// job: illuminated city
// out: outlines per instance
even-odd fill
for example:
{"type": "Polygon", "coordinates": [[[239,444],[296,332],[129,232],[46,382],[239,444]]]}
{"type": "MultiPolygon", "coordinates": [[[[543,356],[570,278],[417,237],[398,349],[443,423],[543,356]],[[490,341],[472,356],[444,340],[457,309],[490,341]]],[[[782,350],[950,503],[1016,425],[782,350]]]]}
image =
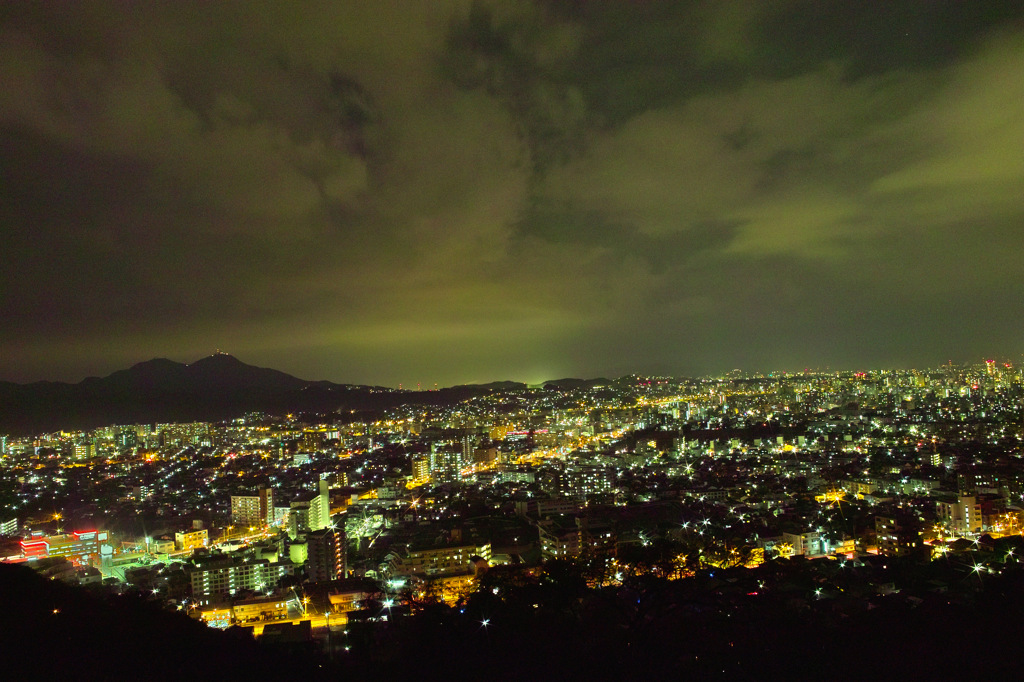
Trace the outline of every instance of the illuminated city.
{"type": "Polygon", "coordinates": [[[411,402],[380,411],[277,415],[250,413],[228,421],[118,425],[2,438],[3,497],[6,562],[29,566],[41,575],[115,594],[139,592],[212,628],[238,627],[258,638],[281,627],[301,628],[334,661],[353,655],[345,637],[350,627],[380,629],[438,606],[460,612],[494,601],[485,628],[501,627],[501,604],[523,598],[512,594],[571,566],[584,593],[621,595],[679,581],[707,586],[719,574],[731,587],[713,589],[715,608],[786,594],[787,608],[859,612],[880,600],[915,605],[934,600],[970,598],[1008,570],[1019,576],[1016,559],[1024,553],[1024,470],[1021,410],[1024,376],[1018,364],[988,360],[969,366],[947,365],[929,370],[758,374],[685,379],[645,376],[477,387],[474,396],[444,404],[422,404],[424,393],[407,393],[411,402]]]}

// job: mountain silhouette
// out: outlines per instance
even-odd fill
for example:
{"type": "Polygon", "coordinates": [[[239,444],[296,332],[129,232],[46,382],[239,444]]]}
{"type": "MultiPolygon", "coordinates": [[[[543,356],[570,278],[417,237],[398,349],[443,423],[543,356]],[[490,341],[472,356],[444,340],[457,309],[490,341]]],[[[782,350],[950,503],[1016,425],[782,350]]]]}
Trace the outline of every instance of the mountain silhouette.
{"type": "Polygon", "coordinates": [[[218,421],[236,418],[253,411],[281,414],[292,412],[320,412],[377,410],[405,403],[440,405],[448,404],[490,391],[526,386],[515,382],[475,386],[460,386],[433,391],[411,392],[378,387],[305,380],[277,370],[249,365],[228,354],[218,353],[187,364],[161,358],[146,361],[103,377],[89,377],[76,384],[49,382],[22,384],[0,381],[0,434],[27,435],[63,430],[79,430],[114,424],[163,423],[197,421],[218,421]]]}
{"type": "Polygon", "coordinates": [[[81,384],[137,390],[157,389],[162,390],[198,391],[222,390],[231,391],[256,389],[263,390],[299,390],[312,383],[276,370],[249,365],[228,354],[218,353],[189,364],[183,364],[164,359],[155,359],[137,364],[128,369],[118,371],[102,379],[92,378],[84,380],[81,384]]]}
{"type": "Polygon", "coordinates": [[[0,432],[31,434],[63,429],[84,429],[113,424],[195,421],[213,421],[234,418],[251,411],[333,411],[362,394],[387,390],[303,380],[276,370],[249,365],[227,354],[217,353],[187,365],[166,359],[152,359],[102,377],[90,377],[76,384],[45,382],[26,384],[0,382],[0,432]]]}

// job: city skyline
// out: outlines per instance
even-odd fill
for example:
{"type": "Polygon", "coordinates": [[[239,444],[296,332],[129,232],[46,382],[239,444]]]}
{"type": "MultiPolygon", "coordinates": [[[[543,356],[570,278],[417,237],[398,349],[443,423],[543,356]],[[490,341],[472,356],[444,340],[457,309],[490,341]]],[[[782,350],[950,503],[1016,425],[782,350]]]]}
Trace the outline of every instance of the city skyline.
{"type": "MultiPolygon", "coordinates": [[[[286,375],[290,378],[309,383],[325,382],[339,386],[347,385],[369,388],[395,389],[401,391],[414,392],[492,384],[517,383],[532,388],[536,388],[548,383],[564,380],[598,381],[602,380],[619,381],[632,377],[660,379],[707,380],[720,380],[728,378],[780,378],[806,375],[877,374],[934,371],[952,367],[963,368],[991,366],[1017,368],[1023,358],[1016,359],[1004,354],[996,354],[959,362],[951,360],[927,366],[872,367],[862,366],[832,367],[766,368],[734,368],[716,373],[694,374],[666,374],[633,372],[617,375],[546,376],[534,381],[525,381],[503,376],[485,377],[481,381],[452,384],[417,382],[400,382],[394,386],[378,382],[356,383],[330,380],[317,376],[296,376],[277,368],[254,365],[219,349],[214,353],[185,362],[163,357],[150,358],[133,363],[129,366],[117,368],[103,375],[92,374],[69,380],[52,382],[61,384],[74,385],[88,380],[105,379],[154,363],[167,363],[188,367],[217,356],[225,356],[250,370],[271,372],[286,375]]],[[[0,381],[26,387],[41,383],[51,383],[47,380],[19,382],[8,382],[0,376],[0,381]]]]}
{"type": "Polygon", "coordinates": [[[252,364],[311,379],[405,387],[642,374],[703,377],[730,371],[931,367],[1024,353],[1014,301],[1024,298],[1021,251],[1024,127],[1024,8],[1019,3],[895,2],[880,8],[836,2],[452,2],[397,3],[173,3],[126,7],[113,2],[7,6],[0,15],[0,141],[0,214],[7,266],[0,270],[0,381],[78,381],[160,356],[188,363],[221,348],[252,364]]]}

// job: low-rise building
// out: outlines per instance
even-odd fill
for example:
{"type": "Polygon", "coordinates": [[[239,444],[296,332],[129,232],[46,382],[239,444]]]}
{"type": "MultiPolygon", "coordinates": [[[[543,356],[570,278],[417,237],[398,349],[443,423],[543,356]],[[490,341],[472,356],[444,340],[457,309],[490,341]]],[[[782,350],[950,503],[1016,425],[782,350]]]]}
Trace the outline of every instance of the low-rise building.
{"type": "Polygon", "coordinates": [[[491,543],[478,544],[474,543],[439,545],[412,545],[404,552],[389,554],[388,571],[391,576],[435,576],[471,573],[474,569],[474,558],[480,558],[489,561],[491,553],[491,543]]]}
{"type": "Polygon", "coordinates": [[[563,516],[546,518],[539,521],[537,525],[542,555],[545,559],[569,559],[577,557],[580,551],[579,532],[574,518],[563,516]]]}
{"type": "Polygon", "coordinates": [[[792,552],[794,555],[817,556],[827,554],[827,544],[824,540],[819,532],[792,533],[784,532],[782,538],[782,542],[792,546],[792,552]]]}
{"type": "Polygon", "coordinates": [[[181,551],[188,551],[209,546],[209,535],[207,529],[193,529],[180,531],[175,533],[175,547],[181,551]]]}
{"type": "Polygon", "coordinates": [[[976,496],[962,494],[955,496],[942,496],[936,503],[937,518],[951,533],[976,533],[982,531],[982,513],[981,506],[976,496]]]}
{"type": "Polygon", "coordinates": [[[245,590],[264,590],[276,586],[282,577],[294,574],[294,564],[287,562],[271,563],[265,560],[245,560],[232,557],[222,556],[204,559],[188,570],[193,600],[204,602],[226,598],[245,590]]]}
{"type": "Polygon", "coordinates": [[[109,537],[107,531],[98,531],[92,530],[47,536],[40,533],[33,533],[31,537],[21,540],[22,555],[28,560],[50,557],[65,557],[78,565],[87,565],[92,557],[98,557],[100,553],[100,546],[108,542],[109,537]]]}
{"type": "MultiPolygon", "coordinates": [[[[263,621],[280,620],[288,617],[289,605],[289,600],[279,596],[268,596],[236,601],[231,607],[233,623],[242,624],[263,621]]],[[[297,605],[292,598],[292,607],[297,610],[297,605]]]]}

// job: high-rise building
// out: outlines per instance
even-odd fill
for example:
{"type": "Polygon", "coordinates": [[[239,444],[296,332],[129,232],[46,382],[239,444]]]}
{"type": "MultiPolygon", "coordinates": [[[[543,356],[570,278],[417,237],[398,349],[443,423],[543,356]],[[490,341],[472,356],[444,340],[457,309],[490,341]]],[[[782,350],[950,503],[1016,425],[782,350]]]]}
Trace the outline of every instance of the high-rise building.
{"type": "Polygon", "coordinates": [[[0,535],[6,535],[13,536],[18,534],[19,528],[18,517],[13,517],[0,523],[0,535]]]}
{"type": "Polygon", "coordinates": [[[459,481],[463,464],[462,454],[463,450],[461,443],[443,442],[432,442],[430,457],[430,474],[434,481],[441,483],[449,483],[459,481]]]}
{"type": "Polygon", "coordinates": [[[419,457],[412,460],[412,475],[415,480],[420,481],[427,479],[429,476],[429,471],[430,459],[427,457],[419,457]]]}
{"type": "Polygon", "coordinates": [[[907,515],[875,515],[876,543],[879,554],[891,556],[902,556],[912,553],[923,544],[916,522],[907,515]]]}
{"type": "Polygon", "coordinates": [[[261,495],[231,495],[231,520],[234,525],[243,526],[260,526],[264,523],[265,516],[261,514],[261,495]]]}
{"type": "Polygon", "coordinates": [[[301,448],[303,452],[312,453],[322,450],[324,445],[325,437],[325,429],[317,428],[304,430],[302,437],[302,444],[301,448]]]}
{"type": "Polygon", "coordinates": [[[273,524],[275,519],[273,490],[261,485],[255,495],[231,495],[231,520],[234,525],[257,527],[273,524]]]}
{"type": "Polygon", "coordinates": [[[116,443],[118,447],[123,449],[136,447],[138,443],[138,434],[134,428],[125,427],[117,432],[116,437],[116,443]]]}
{"type": "Polygon", "coordinates": [[[331,527],[329,484],[328,479],[324,478],[318,481],[316,493],[312,494],[306,493],[291,501],[288,517],[288,534],[293,540],[305,535],[306,533],[331,527]]]}
{"type": "Polygon", "coordinates": [[[265,486],[260,486],[258,490],[258,495],[260,499],[260,507],[259,512],[263,523],[270,525],[274,525],[275,517],[273,490],[265,486]]]}
{"type": "Polygon", "coordinates": [[[309,530],[320,530],[331,526],[329,484],[325,478],[318,481],[318,490],[316,495],[310,500],[309,511],[309,530]]]}
{"type": "Polygon", "coordinates": [[[309,499],[299,499],[291,501],[288,516],[288,533],[291,539],[295,540],[304,535],[310,530],[310,520],[311,504],[309,499]]]}
{"type": "Polygon", "coordinates": [[[607,467],[587,466],[568,467],[559,477],[559,492],[562,496],[583,499],[590,495],[606,494],[615,490],[615,475],[613,470],[607,467]]]}
{"type": "Polygon", "coordinates": [[[93,458],[96,454],[96,447],[94,442],[85,442],[74,445],[74,458],[77,460],[84,460],[93,458]]]}
{"type": "Polygon", "coordinates": [[[334,580],[344,577],[345,569],[344,536],[331,528],[317,529],[307,534],[307,571],[310,579],[315,582],[334,580]]]}

